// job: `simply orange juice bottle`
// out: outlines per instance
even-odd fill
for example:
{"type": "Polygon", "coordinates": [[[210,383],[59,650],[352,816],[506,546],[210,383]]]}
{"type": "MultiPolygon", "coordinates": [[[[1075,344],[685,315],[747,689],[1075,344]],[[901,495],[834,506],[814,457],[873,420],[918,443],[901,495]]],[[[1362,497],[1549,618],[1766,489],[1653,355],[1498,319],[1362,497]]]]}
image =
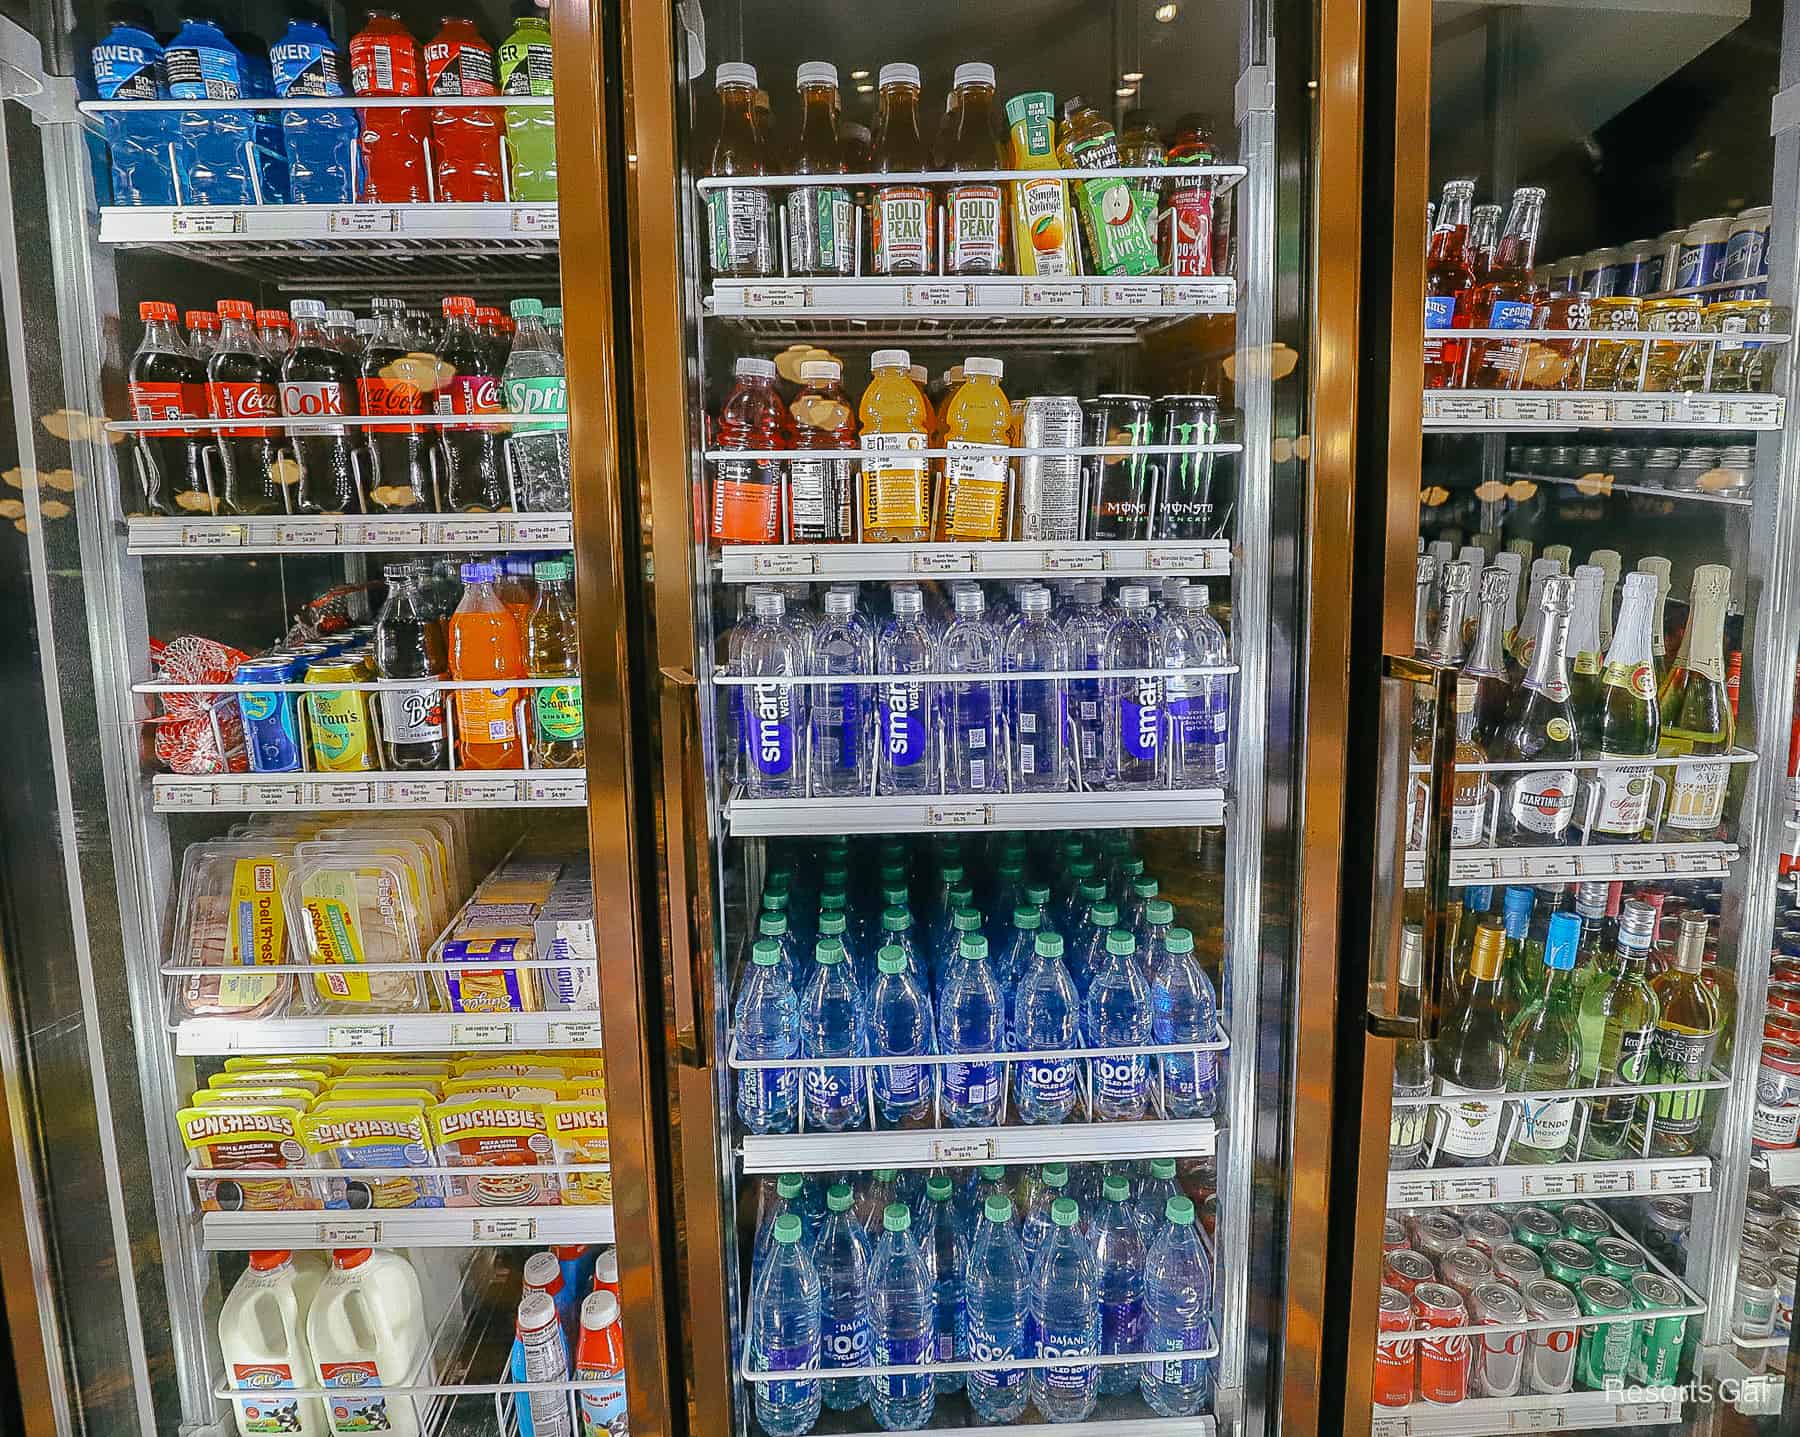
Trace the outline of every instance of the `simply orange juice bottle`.
{"type": "Polygon", "coordinates": [[[929,447],[932,417],[930,404],[910,374],[910,355],[904,350],[878,350],[871,356],[872,376],[859,404],[860,444],[865,457],[859,487],[860,526],[863,542],[925,542],[930,535],[929,463],[922,451],[929,447]]]}
{"type": "Polygon", "coordinates": [[[1012,409],[999,384],[1004,372],[1003,362],[995,358],[969,357],[962,366],[963,380],[946,409],[943,421],[947,451],[934,537],[941,542],[998,540],[1004,537],[1010,498],[1010,457],[1007,451],[1012,429],[1012,409]]]}

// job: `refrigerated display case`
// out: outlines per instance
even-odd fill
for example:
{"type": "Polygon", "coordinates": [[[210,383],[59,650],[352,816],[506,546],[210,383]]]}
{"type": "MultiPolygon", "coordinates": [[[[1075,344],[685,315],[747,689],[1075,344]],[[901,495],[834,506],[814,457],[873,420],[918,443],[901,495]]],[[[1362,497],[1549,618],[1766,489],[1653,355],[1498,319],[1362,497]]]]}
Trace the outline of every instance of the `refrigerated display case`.
{"type": "MultiPolygon", "coordinates": [[[[1302,984],[1321,1015],[1331,1006],[1338,817],[1327,793],[1313,812],[1316,864],[1301,860],[1301,752],[1336,742],[1300,701],[1309,607],[1342,570],[1311,552],[1308,430],[1340,465],[1342,423],[1315,420],[1312,129],[1305,89],[1318,19],[1310,10],[1143,4],[870,10],[651,1],[623,6],[634,446],[656,580],[650,622],[678,1108],[686,1315],[699,1431],[746,1433],[912,1426],[988,1430],[1022,1418],[1105,1431],[1269,1430],[1279,1419],[1284,1343],[1298,1423],[1315,1399],[1329,1033],[1299,1018],[1302,984]],[[1155,1330],[1145,1333],[1137,1258],[1058,1226],[1053,1200],[1067,1189],[1077,1229],[1135,1204],[1153,1245],[1201,1215],[1207,1282],[1157,1280],[1155,1330]],[[1107,1320],[1046,1255],[1038,1315],[1065,1298],[1096,1325],[1042,1340],[1025,1335],[1008,1232],[1101,1274],[1107,1320]],[[1214,991],[1216,1024],[1172,997],[1183,984],[1214,991]],[[930,1335],[907,1315],[929,1267],[930,1335]],[[1291,1250],[1290,1201],[1321,1227],[1291,1250]]],[[[1334,68],[1325,88],[1335,103],[1354,102],[1354,69],[1334,68]]],[[[1334,403],[1345,405],[1348,349],[1333,351],[1334,403]]]]}
{"type": "Polygon", "coordinates": [[[5,510],[21,706],[8,788],[8,1100],[27,1185],[13,1307],[16,1350],[42,1351],[34,1431],[576,1431],[591,1398],[620,1431],[669,1425],[658,988],[631,773],[635,732],[621,536],[606,198],[613,178],[597,12],[486,5],[446,24],[418,6],[318,30],[309,80],[279,102],[232,88],[292,18],[244,6],[227,39],[172,9],[156,16],[88,7],[37,43],[2,21],[7,74],[1,265],[15,452],[5,510]],[[94,87],[87,46],[100,64],[146,62],[157,20],[182,24],[165,69],[205,58],[207,95],[94,87]],[[514,1339],[525,1284],[559,1295],[514,1339]]]}
{"type": "Polygon", "coordinates": [[[1782,1387],[1797,1251],[1779,1232],[1793,1148],[1781,946],[1796,626],[1792,340],[1799,151],[1786,107],[1798,32],[1792,7],[1757,3],[1660,13],[1403,6],[1378,47],[1396,103],[1365,192],[1392,269],[1367,273],[1370,349],[1390,364],[1391,390],[1368,414],[1385,462],[1360,481],[1375,516],[1357,535],[1371,604],[1352,657],[1364,683],[1351,723],[1381,760],[1349,795],[1379,815],[1376,843],[1347,862],[1346,894],[1373,893],[1367,941],[1347,945],[1343,992],[1369,994],[1365,1011],[1345,1012],[1339,1130],[1355,1152],[1333,1229],[1334,1274],[1343,1284],[1347,1431],[1469,1434],[1623,1426],[1729,1431],[1743,1417],[1793,1414],[1782,1387]]]}

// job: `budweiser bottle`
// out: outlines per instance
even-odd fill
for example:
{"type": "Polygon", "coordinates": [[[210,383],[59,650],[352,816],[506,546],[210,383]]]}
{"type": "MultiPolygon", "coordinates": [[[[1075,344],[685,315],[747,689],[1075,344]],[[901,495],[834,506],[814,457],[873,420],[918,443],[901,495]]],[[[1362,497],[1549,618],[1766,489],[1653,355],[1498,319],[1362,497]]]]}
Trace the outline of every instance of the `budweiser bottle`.
{"type": "MultiPolygon", "coordinates": [[[[1530,329],[1537,305],[1532,274],[1545,191],[1536,187],[1521,187],[1514,192],[1505,230],[1492,269],[1472,287],[1469,309],[1470,327],[1490,329],[1530,329]]],[[[1472,340],[1469,352],[1469,383],[1474,388],[1507,389],[1519,387],[1528,345],[1524,340],[1472,340]]]]}
{"type": "MultiPolygon", "coordinates": [[[[251,327],[253,308],[246,300],[221,300],[217,308],[222,322],[219,343],[207,366],[208,402],[215,420],[274,419],[279,413],[277,362],[261,345],[251,327]]],[[[225,473],[224,511],[239,515],[277,514],[290,510],[286,484],[291,478],[277,442],[277,429],[252,425],[220,430],[217,442],[225,473]]]]}
{"type": "MultiPolygon", "coordinates": [[[[145,333],[127,371],[133,420],[143,422],[165,422],[208,417],[205,365],[184,344],[175,323],[176,306],[163,301],[145,301],[138,306],[145,333]]],[[[184,429],[135,436],[134,461],[147,513],[170,514],[181,495],[195,494],[204,498],[207,489],[202,461],[205,444],[200,430],[184,429]]],[[[209,500],[200,507],[212,508],[209,500]]]]}
{"type": "MultiPolygon", "coordinates": [[[[1426,265],[1425,329],[1429,332],[1451,329],[1456,324],[1458,298],[1474,284],[1469,251],[1469,215],[1475,181],[1455,178],[1446,183],[1429,244],[1426,265]]],[[[1424,371],[1426,388],[1448,388],[1459,382],[1462,343],[1427,336],[1424,349],[1424,371]]]]}
{"type": "MultiPolygon", "coordinates": [[[[298,299],[292,302],[293,345],[281,363],[280,403],[285,417],[313,419],[356,413],[357,363],[334,344],[324,328],[326,306],[319,300],[298,299]]],[[[340,514],[363,511],[361,458],[348,426],[338,424],[294,431],[290,441],[299,466],[297,508],[303,512],[340,514]]]]}

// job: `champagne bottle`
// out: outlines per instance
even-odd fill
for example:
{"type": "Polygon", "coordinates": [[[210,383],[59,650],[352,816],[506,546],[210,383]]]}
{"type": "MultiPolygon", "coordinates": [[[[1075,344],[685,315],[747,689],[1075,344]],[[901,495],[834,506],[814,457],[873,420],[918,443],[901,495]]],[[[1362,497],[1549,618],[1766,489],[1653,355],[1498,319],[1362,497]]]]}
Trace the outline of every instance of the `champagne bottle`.
{"type": "Polygon", "coordinates": [[[1435,593],[1437,562],[1431,554],[1421,551],[1417,557],[1415,578],[1414,654],[1421,659],[1428,656],[1433,634],[1433,604],[1435,593]]]}
{"type": "Polygon", "coordinates": [[[1602,696],[1601,674],[1603,654],[1599,637],[1599,606],[1604,574],[1595,566],[1583,565],[1574,573],[1575,597],[1569,633],[1571,703],[1582,743],[1586,747],[1597,739],[1599,710],[1602,696]]]}
{"type": "Polygon", "coordinates": [[[1451,842],[1453,846],[1471,847],[1480,844],[1484,837],[1487,786],[1485,774],[1474,767],[1486,762],[1486,752],[1475,737],[1478,681],[1465,673],[1458,677],[1455,697],[1456,733],[1451,821],[1451,842]]]}
{"type": "MultiPolygon", "coordinates": [[[[1538,989],[1509,1028],[1506,1082],[1508,1092],[1552,1092],[1577,1086],[1580,1056],[1573,974],[1581,922],[1574,914],[1557,912],[1549,920],[1538,989]]],[[[1515,1102],[1510,1142],[1502,1153],[1502,1160],[1529,1163],[1553,1163],[1565,1156],[1573,1127],[1576,1099],[1565,1096],[1515,1102]]]]}
{"type": "MultiPolygon", "coordinates": [[[[1418,1040],[1400,1039],[1396,1044],[1393,1073],[1393,1098],[1430,1096],[1434,1084],[1431,1044],[1418,1040]]],[[[1405,1170],[1422,1165],[1428,1106],[1396,1106],[1391,1109],[1390,1130],[1390,1169],[1405,1170]]],[[[1403,925],[1399,961],[1399,1005],[1402,1016],[1417,1016],[1422,1006],[1423,934],[1419,924],[1403,925]]]]}
{"type": "MultiPolygon", "coordinates": [[[[1595,726],[1594,742],[1599,759],[1656,756],[1661,732],[1660,711],[1650,653],[1650,627],[1654,598],[1654,581],[1650,575],[1633,574],[1626,580],[1624,602],[1604,668],[1602,701],[1595,726]]],[[[1602,768],[1596,774],[1600,797],[1593,830],[1599,842],[1640,839],[1648,821],[1654,770],[1634,765],[1602,768]]]]}
{"type": "Polygon", "coordinates": [[[1432,1107],[1433,1145],[1439,1165],[1471,1167],[1490,1164],[1499,1139],[1503,1108],[1498,1096],[1504,1091],[1507,1046],[1498,1004],[1500,965],[1505,939],[1501,925],[1487,918],[1476,929],[1468,982],[1448,1016],[1432,1052],[1438,1095],[1461,1098],[1457,1103],[1432,1107]]]}
{"type": "Polygon", "coordinates": [[[1668,665],[1666,650],[1665,610],[1666,602],[1671,586],[1671,562],[1662,556],[1652,556],[1639,561],[1636,572],[1649,574],[1657,584],[1651,622],[1652,663],[1655,670],[1659,692],[1666,677],[1668,665]]]}
{"type": "Polygon", "coordinates": [[[1473,644],[1462,671],[1464,679],[1474,680],[1474,739],[1485,751],[1490,749],[1499,736],[1511,698],[1511,686],[1507,676],[1504,638],[1511,598],[1509,571],[1495,564],[1481,573],[1478,620],[1473,644]]]}
{"type": "MultiPolygon", "coordinates": [[[[1582,997],[1579,1024],[1583,1041],[1581,1072],[1582,1085],[1597,1087],[1632,1087],[1646,1081],[1661,1005],[1646,976],[1656,916],[1651,906],[1633,901],[1622,906],[1618,938],[1619,968],[1608,980],[1592,982],[1582,997]]],[[[1618,1158],[1626,1152],[1639,1101],[1636,1094],[1590,1099],[1588,1124],[1582,1158],[1618,1158]]]]}
{"type": "Polygon", "coordinates": [[[1550,579],[1560,577],[1554,560],[1541,558],[1533,563],[1530,572],[1530,580],[1522,617],[1511,652],[1513,677],[1516,685],[1522,683],[1526,672],[1530,669],[1543,622],[1542,598],[1544,586],[1550,579]]]}
{"type": "MultiPolygon", "coordinates": [[[[1527,559],[1509,545],[1506,551],[1496,555],[1494,564],[1504,570],[1507,576],[1506,602],[1504,606],[1505,626],[1502,645],[1503,654],[1510,654],[1515,643],[1520,622],[1523,578],[1527,571],[1527,559]]],[[[1529,541],[1513,541],[1525,543],[1529,549],[1529,541]]],[[[1509,686],[1512,678],[1508,675],[1509,686]]]]}
{"type": "Polygon", "coordinates": [[[1461,667],[1464,651],[1463,624],[1471,586],[1471,570],[1469,564],[1453,561],[1442,565],[1438,616],[1434,636],[1429,647],[1429,656],[1432,662],[1449,667],[1461,667]]]}
{"type": "Polygon", "coordinates": [[[1542,559],[1555,561],[1557,568],[1557,575],[1569,576],[1572,557],[1572,547],[1566,544],[1551,544],[1544,547],[1541,553],[1542,559]]]}
{"type": "Polygon", "coordinates": [[[1574,581],[1553,576],[1544,581],[1539,608],[1541,635],[1535,642],[1525,680],[1514,698],[1498,748],[1497,761],[1509,763],[1532,762],[1546,766],[1510,774],[1502,798],[1498,839],[1503,846],[1549,846],[1564,843],[1575,809],[1576,777],[1573,769],[1558,766],[1557,760],[1577,760],[1582,756],[1570,704],[1565,652],[1574,581]]]}
{"type": "MultiPolygon", "coordinates": [[[[1704,911],[1691,910],[1681,913],[1674,963],[1652,980],[1650,986],[1659,1007],[1652,1043],[1650,1081],[1658,1084],[1703,1080],[1709,1075],[1720,1034],[1721,1018],[1716,996],[1703,980],[1704,957],[1710,922],[1704,911]]],[[[1704,1091],[1662,1092],[1654,1097],[1655,1127],[1659,1153],[1684,1155],[1696,1151],[1706,1095],[1704,1091]]]]}
{"type": "Polygon", "coordinates": [[[1601,649],[1605,652],[1610,646],[1614,630],[1614,619],[1620,580],[1622,559],[1618,551],[1610,549],[1597,549],[1590,552],[1587,562],[1602,569],[1603,580],[1599,618],[1601,649]]]}
{"type": "Polygon", "coordinates": [[[1730,587],[1730,570],[1723,565],[1697,566],[1690,591],[1688,624],[1680,654],[1663,681],[1659,698],[1662,717],[1660,751],[1664,757],[1692,759],[1673,768],[1664,827],[1670,840],[1703,841],[1716,838],[1722,819],[1731,765],[1715,759],[1731,752],[1735,736],[1734,721],[1726,695],[1723,632],[1730,587]]]}

